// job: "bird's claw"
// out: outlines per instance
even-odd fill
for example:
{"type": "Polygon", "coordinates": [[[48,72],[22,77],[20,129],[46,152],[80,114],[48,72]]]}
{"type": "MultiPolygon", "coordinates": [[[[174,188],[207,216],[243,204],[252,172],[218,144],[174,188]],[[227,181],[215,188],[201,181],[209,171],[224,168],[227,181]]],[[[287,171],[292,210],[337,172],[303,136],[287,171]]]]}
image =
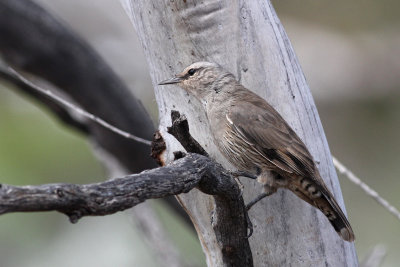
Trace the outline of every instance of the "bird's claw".
{"type": "Polygon", "coordinates": [[[252,236],[253,232],[253,225],[248,214],[247,209],[245,211],[245,215],[247,223],[247,228],[249,232],[248,231],[247,238],[250,238],[252,236]]]}

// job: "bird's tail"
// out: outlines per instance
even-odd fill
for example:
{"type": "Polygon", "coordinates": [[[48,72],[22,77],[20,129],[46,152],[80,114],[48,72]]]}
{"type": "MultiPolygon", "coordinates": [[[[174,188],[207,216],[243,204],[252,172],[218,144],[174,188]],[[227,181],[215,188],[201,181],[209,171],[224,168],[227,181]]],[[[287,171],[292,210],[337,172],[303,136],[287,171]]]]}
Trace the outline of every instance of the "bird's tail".
{"type": "Polygon", "coordinates": [[[330,208],[324,208],[324,204],[322,207],[319,207],[320,209],[325,215],[329,220],[332,225],[336,231],[341,237],[343,239],[350,242],[354,241],[355,239],[354,233],[350,224],[340,207],[334,198],[331,193],[328,192],[328,195],[327,195],[323,193],[323,196],[329,204],[330,208]]]}
{"type": "Polygon", "coordinates": [[[323,214],[327,217],[330,222],[335,230],[343,240],[351,242],[355,240],[355,236],[351,226],[349,222],[344,214],[342,210],[333,196],[328,190],[324,184],[317,184],[315,179],[299,178],[300,185],[296,190],[292,190],[295,194],[310,204],[316,207],[321,210],[323,214]],[[303,190],[298,190],[300,188],[303,190]]]}

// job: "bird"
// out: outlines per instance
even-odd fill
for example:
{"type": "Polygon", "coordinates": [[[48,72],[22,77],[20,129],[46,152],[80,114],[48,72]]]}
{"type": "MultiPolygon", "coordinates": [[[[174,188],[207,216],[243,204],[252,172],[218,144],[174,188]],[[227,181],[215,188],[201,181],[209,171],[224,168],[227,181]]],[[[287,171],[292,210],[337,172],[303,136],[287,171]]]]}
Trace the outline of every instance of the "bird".
{"type": "Polygon", "coordinates": [[[158,85],[177,85],[199,100],[204,108],[208,119],[214,142],[224,157],[240,171],[253,174],[264,187],[265,195],[270,195],[276,192],[278,188],[288,189],[301,199],[320,210],[327,218],[337,233],[343,240],[351,242],[355,239],[354,233],[350,224],[339,205],[321,177],[312,156],[303,142],[295,132],[283,118],[267,101],[238,82],[233,74],[227,71],[218,64],[209,62],[196,62],[185,68],[182,72],[167,80],[162,81],[158,85]]]}

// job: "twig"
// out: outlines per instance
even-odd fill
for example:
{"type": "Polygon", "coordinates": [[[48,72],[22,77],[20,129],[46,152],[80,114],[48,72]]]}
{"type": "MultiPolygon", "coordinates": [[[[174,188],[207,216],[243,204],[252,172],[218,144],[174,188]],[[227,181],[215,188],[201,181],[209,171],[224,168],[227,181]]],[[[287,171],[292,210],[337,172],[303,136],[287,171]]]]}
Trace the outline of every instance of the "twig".
{"type": "Polygon", "coordinates": [[[362,181],[355,175],[346,167],[334,157],[332,155],[333,162],[335,166],[341,174],[345,175],[350,181],[362,188],[365,193],[370,196],[374,199],[385,208],[393,215],[398,219],[400,220],[400,212],[386,200],[379,195],[376,191],[371,188],[366,184],[362,181]]]}
{"type": "Polygon", "coordinates": [[[0,60],[0,78],[5,80],[16,86],[16,88],[21,89],[25,93],[31,96],[37,100],[42,103],[62,121],[68,125],[85,134],[89,134],[90,132],[88,125],[81,121],[80,121],[72,116],[70,111],[66,108],[57,102],[53,99],[34,89],[29,85],[24,82],[8,70],[0,60]]]}
{"type": "Polygon", "coordinates": [[[142,138],[131,134],[116,127],[108,123],[102,119],[86,111],[56,95],[51,91],[40,87],[36,85],[31,82],[18,72],[12,68],[8,67],[8,71],[17,78],[25,84],[35,90],[51,98],[60,104],[64,106],[73,110],[84,117],[91,120],[116,133],[124,137],[150,146],[151,145],[151,141],[142,138]]]}

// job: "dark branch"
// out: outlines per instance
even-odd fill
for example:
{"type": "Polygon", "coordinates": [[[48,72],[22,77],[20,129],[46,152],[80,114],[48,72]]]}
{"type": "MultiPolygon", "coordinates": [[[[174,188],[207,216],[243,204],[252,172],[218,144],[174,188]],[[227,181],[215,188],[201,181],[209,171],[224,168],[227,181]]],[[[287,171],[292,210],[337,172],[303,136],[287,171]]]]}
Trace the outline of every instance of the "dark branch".
{"type": "MultiPolygon", "coordinates": [[[[214,196],[215,207],[212,225],[218,241],[222,248],[223,260],[228,266],[253,266],[252,256],[247,234],[247,229],[250,229],[250,235],[252,232],[252,228],[242,196],[240,188],[235,181],[231,172],[225,170],[222,174],[227,175],[228,179],[203,179],[198,183],[198,188],[203,192],[214,196]],[[218,194],[223,189],[224,194],[218,194]]],[[[171,111],[172,126],[168,128],[168,133],[172,134],[182,145],[189,153],[197,153],[207,156],[209,155],[191,135],[189,131],[188,121],[184,115],[181,116],[178,111],[171,111]]],[[[217,168],[214,173],[218,177],[217,168]]]]}
{"type": "Polygon", "coordinates": [[[75,222],[83,216],[98,216],[110,214],[130,208],[148,199],[161,198],[168,196],[185,193],[197,186],[205,193],[219,195],[229,199],[235,196],[236,192],[229,186],[230,174],[219,165],[209,158],[196,154],[189,154],[183,158],[178,160],[167,166],[145,171],[139,174],[129,175],[125,177],[112,179],[104,182],[84,185],[68,184],[51,184],[35,186],[22,186],[0,185],[0,214],[13,212],[34,211],[51,211],[55,210],[65,214],[70,218],[71,222],[75,222]],[[209,187],[204,185],[214,185],[209,187]]]}
{"type": "Polygon", "coordinates": [[[188,192],[197,186],[204,193],[214,195],[216,207],[213,223],[215,233],[222,247],[224,260],[231,266],[252,266],[251,250],[246,235],[246,220],[244,216],[245,209],[243,199],[239,197],[240,191],[234,182],[231,174],[220,165],[209,158],[198,154],[189,154],[167,166],[142,172],[142,173],[114,179],[105,182],[85,185],[65,184],[53,184],[34,186],[20,186],[0,185],[0,214],[25,211],[50,211],[55,210],[67,215],[72,223],[76,223],[82,216],[98,216],[110,214],[130,208],[148,199],[159,198],[188,192]]]}
{"type": "Polygon", "coordinates": [[[208,154],[201,146],[191,135],[189,131],[189,127],[188,122],[185,116],[183,115],[181,116],[179,112],[172,109],[171,114],[172,126],[167,128],[167,132],[174,136],[182,145],[188,152],[200,154],[206,156],[208,156],[208,154]]]}

